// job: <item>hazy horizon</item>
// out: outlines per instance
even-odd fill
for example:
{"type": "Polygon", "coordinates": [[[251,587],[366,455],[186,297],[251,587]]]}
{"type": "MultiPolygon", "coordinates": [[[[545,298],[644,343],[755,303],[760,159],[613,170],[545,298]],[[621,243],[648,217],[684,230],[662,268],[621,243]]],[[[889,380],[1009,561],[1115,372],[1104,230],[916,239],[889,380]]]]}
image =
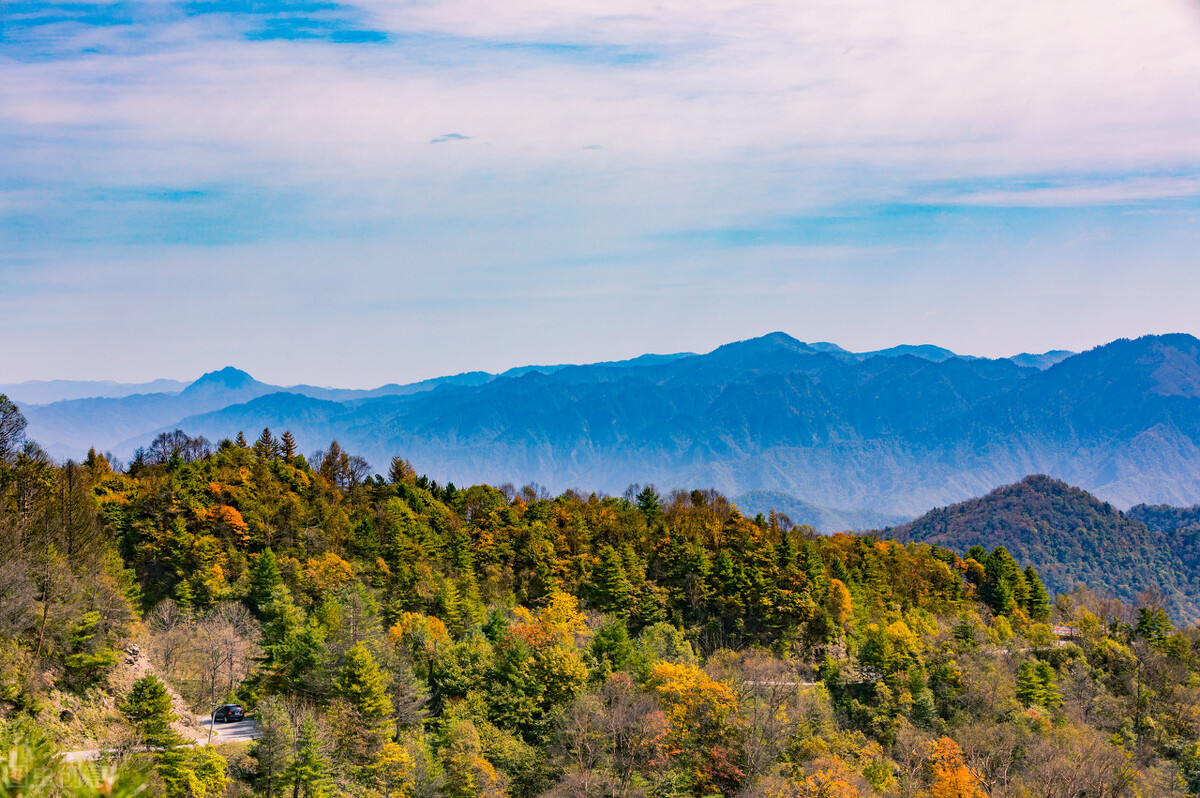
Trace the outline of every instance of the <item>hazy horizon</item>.
{"type": "MultiPolygon", "coordinates": [[[[393,379],[373,384],[347,384],[323,383],[303,377],[284,382],[267,379],[236,362],[214,364],[195,374],[153,374],[143,378],[121,379],[98,377],[55,376],[46,378],[31,378],[22,380],[0,379],[0,385],[14,385],[69,382],[121,385],[146,385],[156,382],[175,382],[187,385],[209,374],[228,368],[233,368],[246,373],[258,381],[283,387],[305,385],[322,388],[360,390],[368,390],[390,384],[408,384],[471,372],[486,372],[492,374],[501,374],[508,370],[522,368],[584,365],[631,360],[638,357],[704,354],[724,345],[762,337],[779,332],[790,335],[787,331],[772,330],[751,337],[722,342],[707,350],[681,350],[673,352],[639,352],[625,356],[605,357],[595,360],[582,360],[554,362],[517,362],[491,369],[476,369],[445,371],[404,380],[393,379]]],[[[1076,350],[1067,350],[1062,347],[1053,347],[1044,350],[1015,352],[997,355],[982,355],[972,352],[959,351],[933,342],[897,342],[873,349],[852,349],[834,341],[823,339],[796,339],[806,343],[832,343],[855,355],[904,346],[932,346],[952,351],[958,356],[1002,359],[1026,354],[1039,355],[1057,351],[1072,351],[1076,353],[1107,344],[1111,341],[1099,341],[1076,350]]]]}

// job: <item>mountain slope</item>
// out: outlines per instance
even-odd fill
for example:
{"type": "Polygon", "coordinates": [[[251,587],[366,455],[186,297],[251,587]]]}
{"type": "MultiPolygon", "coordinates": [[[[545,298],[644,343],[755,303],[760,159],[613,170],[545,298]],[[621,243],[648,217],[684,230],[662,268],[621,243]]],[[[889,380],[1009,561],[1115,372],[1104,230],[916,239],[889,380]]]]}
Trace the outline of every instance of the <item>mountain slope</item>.
{"type": "Polygon", "coordinates": [[[1084,491],[1042,474],[995,490],[982,497],[932,511],[907,524],[881,531],[880,536],[939,545],[962,552],[977,544],[990,551],[1002,545],[1018,560],[1035,566],[1050,593],[1069,592],[1077,583],[1134,603],[1142,591],[1158,588],[1166,594],[1174,618],[1200,618],[1200,597],[1194,564],[1189,568],[1171,548],[1169,537],[1126,515],[1084,491]]]}

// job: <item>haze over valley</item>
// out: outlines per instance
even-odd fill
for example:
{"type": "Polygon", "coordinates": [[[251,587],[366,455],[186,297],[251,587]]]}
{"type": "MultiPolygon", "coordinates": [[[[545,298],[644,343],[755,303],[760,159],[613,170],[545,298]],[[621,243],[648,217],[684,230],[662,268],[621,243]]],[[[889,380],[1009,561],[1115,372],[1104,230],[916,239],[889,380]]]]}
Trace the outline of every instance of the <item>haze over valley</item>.
{"type": "Polygon", "coordinates": [[[264,428],[292,431],[303,451],[312,451],[335,439],[382,471],[397,452],[440,481],[537,483],[556,491],[570,487],[621,494],[630,483],[714,487],[758,510],[797,501],[831,523],[859,527],[904,520],[934,507],[977,496],[1033,473],[1050,473],[1123,508],[1140,503],[1188,505],[1200,502],[1200,341],[1184,334],[1115,341],[1078,354],[1058,352],[1001,359],[965,357],[933,346],[902,346],[880,352],[851,353],[831,343],[803,343],[781,332],[720,347],[706,354],[648,355],[634,360],[575,366],[528,366],[500,374],[470,373],[370,390],[269,386],[232,367],[207,374],[181,390],[25,405],[30,434],[57,456],[80,458],[91,446],[126,460],[161,432],[176,428],[217,441],[237,434],[256,435],[264,428]]]}

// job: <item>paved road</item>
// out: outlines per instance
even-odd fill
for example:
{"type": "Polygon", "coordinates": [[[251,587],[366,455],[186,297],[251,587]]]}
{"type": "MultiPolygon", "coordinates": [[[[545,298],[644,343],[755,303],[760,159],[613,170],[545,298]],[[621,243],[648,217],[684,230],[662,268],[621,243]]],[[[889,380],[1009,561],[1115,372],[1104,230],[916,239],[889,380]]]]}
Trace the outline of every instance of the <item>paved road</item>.
{"type": "MultiPolygon", "coordinates": [[[[253,718],[236,722],[218,722],[213,727],[213,744],[248,743],[257,737],[258,733],[253,718]]],[[[210,724],[209,716],[197,717],[197,722],[202,726],[206,735],[210,724]]],[[[197,743],[201,745],[205,744],[207,740],[197,743]]]]}
{"type": "MultiPolygon", "coordinates": [[[[212,741],[213,745],[234,744],[246,744],[257,738],[258,734],[253,719],[248,719],[243,721],[228,723],[218,723],[213,726],[213,734],[212,741]]],[[[101,751],[97,749],[79,751],[63,752],[62,759],[67,762],[94,760],[100,757],[101,751]]],[[[197,716],[196,721],[202,728],[204,737],[196,741],[193,745],[202,746],[208,744],[208,729],[211,719],[207,716],[197,716]]]]}

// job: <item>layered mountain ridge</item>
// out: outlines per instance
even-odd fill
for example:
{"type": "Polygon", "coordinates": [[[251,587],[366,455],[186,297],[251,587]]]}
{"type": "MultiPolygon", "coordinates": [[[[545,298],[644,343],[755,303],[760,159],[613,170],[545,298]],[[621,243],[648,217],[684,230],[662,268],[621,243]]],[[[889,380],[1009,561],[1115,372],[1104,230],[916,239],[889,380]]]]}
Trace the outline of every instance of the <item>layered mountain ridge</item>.
{"type": "Polygon", "coordinates": [[[1124,339],[1078,354],[1055,352],[1001,359],[967,358],[931,345],[854,354],[830,343],[806,343],[780,332],[696,354],[654,355],[613,363],[523,367],[498,375],[472,373],[366,391],[264,385],[234,368],[206,376],[179,393],[76,400],[24,407],[30,434],[60,456],[78,456],[91,445],[126,457],[160,431],[176,427],[214,439],[289,428],[306,452],[334,438],[384,472],[392,455],[403,455],[433,478],[621,492],[633,481],[671,487],[709,485],[733,496],[772,491],[845,518],[887,520],[979,495],[1032,473],[1046,473],[1080,486],[1122,508],[1141,503],[1185,505],[1200,503],[1200,340],[1183,334],[1124,339]]]}

